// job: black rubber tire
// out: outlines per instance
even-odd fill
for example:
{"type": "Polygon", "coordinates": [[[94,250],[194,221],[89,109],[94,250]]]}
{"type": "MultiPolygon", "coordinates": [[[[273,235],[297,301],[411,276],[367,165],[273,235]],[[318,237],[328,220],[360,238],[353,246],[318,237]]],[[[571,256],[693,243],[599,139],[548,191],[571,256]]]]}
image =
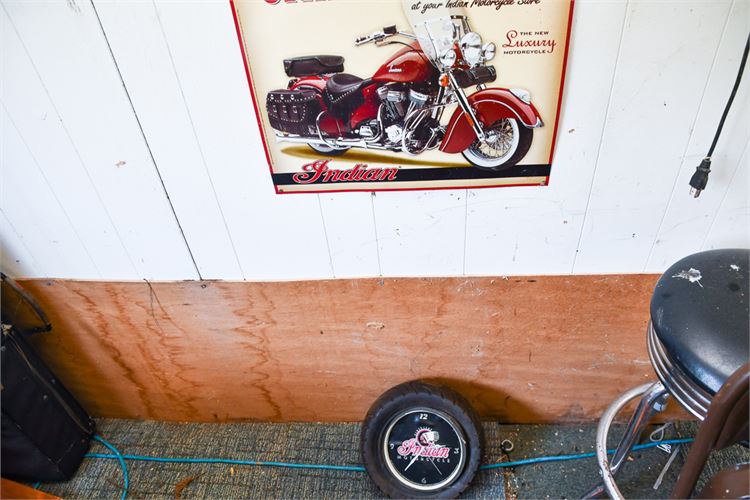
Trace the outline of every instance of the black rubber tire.
{"type": "Polygon", "coordinates": [[[469,163],[476,168],[493,171],[502,171],[514,166],[525,157],[529,150],[533,141],[533,129],[525,127],[522,123],[518,123],[519,137],[519,143],[515,152],[507,161],[500,165],[495,167],[484,167],[473,163],[462,151],[462,154],[469,163]]]}
{"type": "Polygon", "coordinates": [[[475,412],[462,396],[449,388],[418,381],[414,381],[401,384],[389,390],[377,399],[368,412],[361,429],[360,449],[364,465],[371,478],[383,493],[392,498],[455,498],[466,489],[474,477],[480,465],[484,442],[481,424],[475,412]],[[467,440],[465,447],[467,454],[463,469],[451,483],[438,490],[426,492],[411,488],[398,481],[388,469],[381,452],[386,426],[394,416],[407,409],[420,407],[438,410],[450,416],[460,425],[467,440]]]}

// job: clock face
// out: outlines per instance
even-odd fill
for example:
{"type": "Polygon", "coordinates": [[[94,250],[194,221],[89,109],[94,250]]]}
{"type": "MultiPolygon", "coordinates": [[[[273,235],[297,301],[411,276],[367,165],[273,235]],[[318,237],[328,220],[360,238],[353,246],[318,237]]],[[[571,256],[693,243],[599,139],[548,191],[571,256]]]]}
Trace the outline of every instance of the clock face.
{"type": "Polygon", "coordinates": [[[409,487],[422,491],[430,491],[439,489],[449,485],[459,476],[466,462],[466,440],[462,430],[455,420],[443,412],[427,408],[412,408],[397,414],[389,423],[384,434],[383,449],[385,462],[396,479],[409,487]]]}

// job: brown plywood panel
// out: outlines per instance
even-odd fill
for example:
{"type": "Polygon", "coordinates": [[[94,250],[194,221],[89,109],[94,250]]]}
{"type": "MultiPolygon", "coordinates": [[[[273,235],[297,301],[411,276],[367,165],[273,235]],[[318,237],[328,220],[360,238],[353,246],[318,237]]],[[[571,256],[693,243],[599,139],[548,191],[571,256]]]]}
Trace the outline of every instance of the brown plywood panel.
{"type": "Polygon", "coordinates": [[[220,421],[250,419],[278,421],[360,421],[371,403],[386,389],[404,381],[422,378],[444,381],[466,395],[482,416],[513,422],[577,421],[595,418],[623,390],[655,378],[645,349],[649,298],[658,276],[652,275],[495,278],[374,279],[260,283],[238,282],[112,282],[32,280],[22,282],[42,304],[53,323],[53,333],[38,335],[35,342],[63,380],[94,415],[181,421],[220,421]]]}
{"type": "Polygon", "coordinates": [[[57,499],[60,498],[42,491],[2,477],[0,480],[0,499],[57,499]]]}

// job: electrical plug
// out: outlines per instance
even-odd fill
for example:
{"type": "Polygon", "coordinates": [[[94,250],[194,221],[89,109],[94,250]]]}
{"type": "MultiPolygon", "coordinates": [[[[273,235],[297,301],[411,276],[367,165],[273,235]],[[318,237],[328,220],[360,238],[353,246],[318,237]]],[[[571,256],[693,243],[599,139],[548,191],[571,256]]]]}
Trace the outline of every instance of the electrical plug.
{"type": "Polygon", "coordinates": [[[689,183],[691,187],[690,194],[695,198],[699,197],[701,193],[706,187],[711,169],[711,157],[707,157],[702,160],[700,164],[696,169],[696,171],[691,178],[689,183]]]}

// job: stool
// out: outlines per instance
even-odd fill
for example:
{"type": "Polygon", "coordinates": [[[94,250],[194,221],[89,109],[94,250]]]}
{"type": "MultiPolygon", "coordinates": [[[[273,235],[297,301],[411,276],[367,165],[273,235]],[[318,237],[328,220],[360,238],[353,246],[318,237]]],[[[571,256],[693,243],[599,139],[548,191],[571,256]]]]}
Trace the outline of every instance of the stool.
{"type": "Polygon", "coordinates": [[[750,345],[750,251],[745,249],[728,249],[702,252],[684,258],[673,265],[659,279],[652,297],[647,339],[649,357],[660,382],[646,384],[627,391],[610,405],[600,419],[596,439],[596,452],[603,483],[589,491],[584,498],[597,497],[606,491],[613,500],[623,498],[615,482],[614,478],[652,415],[664,409],[669,396],[703,423],[672,495],[684,498],[689,496],[711,450],[724,447],[747,438],[748,430],[748,393],[750,345]],[[607,457],[607,439],[610,427],[618,412],[631,401],[640,397],[640,401],[611,460],[607,457]]]}

